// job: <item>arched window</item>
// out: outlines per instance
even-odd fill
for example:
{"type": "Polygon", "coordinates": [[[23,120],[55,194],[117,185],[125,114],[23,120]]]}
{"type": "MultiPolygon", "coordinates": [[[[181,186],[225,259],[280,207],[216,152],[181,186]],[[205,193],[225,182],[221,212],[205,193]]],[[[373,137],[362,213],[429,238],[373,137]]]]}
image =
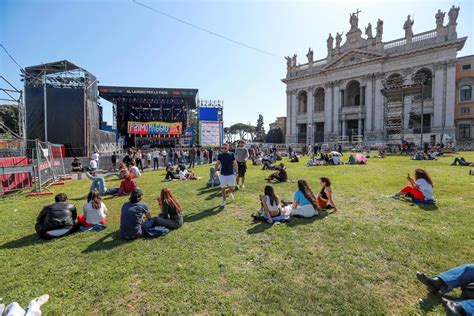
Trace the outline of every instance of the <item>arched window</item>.
{"type": "Polygon", "coordinates": [[[301,113],[306,113],[307,111],[307,95],[306,91],[302,91],[299,95],[298,100],[298,112],[301,113]]]}
{"type": "Polygon", "coordinates": [[[322,88],[318,88],[315,93],[314,98],[315,98],[314,111],[316,112],[320,112],[324,111],[325,107],[325,90],[322,88]]]}
{"type": "Polygon", "coordinates": [[[460,100],[463,101],[467,101],[471,100],[472,96],[472,87],[469,85],[465,85],[461,87],[460,92],[460,100]]]}
{"type": "Polygon", "coordinates": [[[398,73],[393,73],[395,74],[391,74],[388,79],[388,83],[389,85],[398,86],[402,85],[404,80],[403,81],[403,77],[398,73]]]}
{"type": "Polygon", "coordinates": [[[422,69],[415,73],[414,79],[415,83],[417,83],[421,82],[424,84],[423,89],[423,99],[431,99],[432,97],[432,74],[430,70],[428,69],[422,69]]]}
{"type": "Polygon", "coordinates": [[[358,81],[351,81],[347,86],[347,106],[359,106],[361,105],[360,100],[361,100],[360,95],[360,85],[358,81]]]}

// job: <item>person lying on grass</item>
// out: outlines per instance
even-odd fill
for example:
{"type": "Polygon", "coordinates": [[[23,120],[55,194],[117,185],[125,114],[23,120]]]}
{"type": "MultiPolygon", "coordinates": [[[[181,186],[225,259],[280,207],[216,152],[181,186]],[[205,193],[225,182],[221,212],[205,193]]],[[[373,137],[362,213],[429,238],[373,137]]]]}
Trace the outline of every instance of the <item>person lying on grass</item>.
{"type": "Polygon", "coordinates": [[[474,166],[474,162],[469,162],[465,160],[466,159],[462,157],[460,158],[456,157],[451,165],[468,166],[474,166]]]}
{"type": "Polygon", "coordinates": [[[333,213],[337,213],[337,209],[334,202],[332,198],[332,194],[331,183],[330,179],[326,177],[321,177],[320,180],[321,191],[318,193],[317,198],[317,209],[321,210],[322,209],[333,208],[333,213]]]}
{"type": "Polygon", "coordinates": [[[278,182],[285,182],[288,180],[288,176],[283,163],[281,163],[274,169],[277,171],[271,174],[270,174],[268,178],[265,178],[265,180],[270,181],[268,182],[275,180],[278,182]]]}
{"type": "Polygon", "coordinates": [[[100,225],[104,226],[106,221],[106,213],[109,211],[103,202],[99,192],[95,191],[91,191],[89,194],[87,199],[88,203],[84,205],[83,210],[83,214],[79,214],[77,217],[77,221],[84,227],[91,227],[100,225]]]}
{"type": "Polygon", "coordinates": [[[87,177],[92,180],[91,186],[89,191],[94,191],[97,189],[102,196],[111,195],[115,195],[119,196],[123,195],[128,194],[134,190],[137,186],[135,181],[132,177],[130,173],[126,173],[121,183],[119,188],[107,188],[105,184],[105,179],[102,177],[97,177],[92,174],[86,173],[87,177]]]}
{"type": "Polygon", "coordinates": [[[261,205],[261,210],[264,214],[264,216],[269,224],[273,223],[272,217],[279,216],[280,214],[280,199],[276,195],[272,186],[268,185],[264,187],[264,195],[260,195],[259,198],[261,205]]]}
{"type": "Polygon", "coordinates": [[[318,211],[317,210],[318,206],[318,202],[317,198],[312,191],[308,184],[305,180],[298,180],[298,191],[294,195],[293,204],[285,207],[282,211],[283,215],[299,216],[309,218],[318,215],[318,211]]]}
{"type": "Polygon", "coordinates": [[[181,206],[172,193],[168,188],[163,188],[160,194],[157,199],[160,209],[160,214],[154,218],[154,226],[163,226],[169,229],[175,229],[179,228],[183,225],[183,221],[182,208],[181,206]]]}
{"type": "Polygon", "coordinates": [[[117,176],[119,179],[123,179],[125,175],[129,171],[126,165],[126,164],[121,162],[119,165],[118,172],[116,173],[107,174],[105,177],[105,178],[113,176],[117,176]]]}
{"type": "Polygon", "coordinates": [[[456,288],[461,288],[461,300],[455,301],[443,297],[442,299],[450,315],[466,315],[470,316],[474,315],[474,264],[464,264],[451,269],[431,278],[418,271],[416,275],[419,281],[425,285],[427,289],[432,295],[443,294],[450,292],[456,288]]]}
{"type": "Polygon", "coordinates": [[[296,163],[299,162],[299,159],[296,153],[293,153],[293,154],[290,159],[291,164],[292,163],[296,163]]]}
{"type": "Polygon", "coordinates": [[[51,239],[65,236],[77,230],[78,226],[76,221],[77,217],[77,211],[74,204],[67,203],[68,198],[65,193],[60,193],[55,196],[55,203],[44,207],[37,217],[35,228],[38,235],[41,239],[51,239]]]}
{"type": "Polygon", "coordinates": [[[184,169],[185,170],[180,170],[178,174],[180,180],[196,180],[201,179],[195,173],[190,170],[184,169]]]}
{"type": "Polygon", "coordinates": [[[404,187],[401,191],[391,197],[395,198],[409,197],[415,202],[429,202],[434,203],[433,187],[433,183],[430,176],[425,170],[421,169],[415,169],[415,180],[408,173],[407,180],[411,183],[404,187]]]}

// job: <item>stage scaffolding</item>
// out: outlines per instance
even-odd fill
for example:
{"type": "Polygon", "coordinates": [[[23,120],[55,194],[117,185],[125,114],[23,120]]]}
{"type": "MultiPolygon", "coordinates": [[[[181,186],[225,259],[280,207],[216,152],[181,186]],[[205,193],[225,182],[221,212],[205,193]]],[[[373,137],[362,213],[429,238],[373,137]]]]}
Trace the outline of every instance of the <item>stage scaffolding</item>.
{"type": "Polygon", "coordinates": [[[0,121],[0,130],[11,134],[12,138],[10,139],[2,139],[4,140],[13,141],[16,143],[20,140],[20,148],[14,148],[22,151],[25,149],[26,143],[26,113],[23,101],[23,91],[19,90],[12,85],[7,79],[0,75],[0,103],[6,102],[8,103],[1,104],[1,107],[6,108],[16,108],[18,111],[18,130],[16,131],[9,128],[3,123],[5,122],[0,121]]]}

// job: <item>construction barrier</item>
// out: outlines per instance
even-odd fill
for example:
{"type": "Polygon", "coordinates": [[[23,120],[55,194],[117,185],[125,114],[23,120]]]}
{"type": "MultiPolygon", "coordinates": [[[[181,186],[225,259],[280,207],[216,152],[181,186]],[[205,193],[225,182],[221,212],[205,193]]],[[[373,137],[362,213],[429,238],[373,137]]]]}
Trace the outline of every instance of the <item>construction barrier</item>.
{"type": "Polygon", "coordinates": [[[20,157],[0,158],[0,180],[2,184],[0,195],[2,195],[27,188],[31,188],[32,184],[32,177],[33,169],[28,158],[24,156],[20,157]]]}

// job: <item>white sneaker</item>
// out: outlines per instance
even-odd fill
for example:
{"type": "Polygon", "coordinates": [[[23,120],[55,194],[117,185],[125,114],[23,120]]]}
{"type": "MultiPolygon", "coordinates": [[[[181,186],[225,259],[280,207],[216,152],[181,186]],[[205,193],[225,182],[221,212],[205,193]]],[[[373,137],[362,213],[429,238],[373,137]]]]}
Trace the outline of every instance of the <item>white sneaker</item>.
{"type": "Polygon", "coordinates": [[[244,189],[245,187],[244,183],[243,185],[242,183],[241,188],[244,189]]]}
{"type": "Polygon", "coordinates": [[[222,200],[220,204],[221,208],[222,207],[226,205],[226,200],[222,200]]]}
{"type": "Polygon", "coordinates": [[[238,185],[236,185],[236,188],[238,189],[242,188],[238,185]]]}
{"type": "Polygon", "coordinates": [[[40,306],[44,304],[49,300],[49,295],[47,294],[45,294],[43,295],[32,300],[32,301],[36,301],[40,306]]]}
{"type": "Polygon", "coordinates": [[[231,192],[229,195],[230,200],[233,201],[235,200],[234,196],[231,192]]]}

